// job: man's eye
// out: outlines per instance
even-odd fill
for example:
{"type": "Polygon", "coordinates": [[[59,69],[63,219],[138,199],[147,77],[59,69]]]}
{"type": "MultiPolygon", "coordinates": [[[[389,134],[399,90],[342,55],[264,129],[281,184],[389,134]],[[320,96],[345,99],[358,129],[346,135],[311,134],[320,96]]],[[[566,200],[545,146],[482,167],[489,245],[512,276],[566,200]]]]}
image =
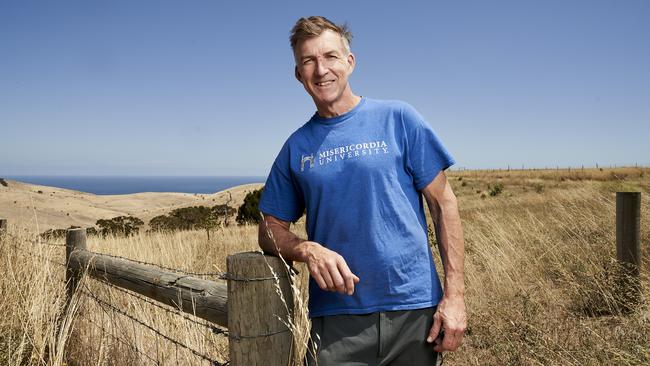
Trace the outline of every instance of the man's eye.
{"type": "Polygon", "coordinates": [[[330,59],[335,59],[338,57],[335,55],[328,55],[327,58],[330,59]]]}
{"type": "Polygon", "coordinates": [[[310,59],[309,60],[305,60],[303,61],[303,65],[305,65],[310,64],[314,61],[310,59]]]}

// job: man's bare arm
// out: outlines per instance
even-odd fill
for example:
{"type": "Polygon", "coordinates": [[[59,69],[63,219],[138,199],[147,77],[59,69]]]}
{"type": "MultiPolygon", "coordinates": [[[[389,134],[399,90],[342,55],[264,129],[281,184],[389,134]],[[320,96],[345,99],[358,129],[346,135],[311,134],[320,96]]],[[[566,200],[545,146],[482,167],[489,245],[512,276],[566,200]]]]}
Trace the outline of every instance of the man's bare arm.
{"type": "Polygon", "coordinates": [[[264,215],[264,220],[260,223],[258,233],[258,241],[259,245],[263,250],[277,255],[281,254],[284,259],[294,261],[306,262],[307,256],[307,250],[310,244],[304,239],[302,239],[290,231],[290,222],[284,221],[268,215],[264,215]]]}
{"type": "Polygon", "coordinates": [[[464,279],[464,243],[462,227],[456,197],[443,172],[440,173],[423,191],[434,223],[436,236],[445,274],[444,285],[444,294],[438,306],[428,340],[430,342],[436,341],[435,350],[439,352],[447,350],[452,351],[457,349],[461,344],[467,324],[467,318],[464,297],[465,292],[464,279]],[[440,341],[437,336],[441,328],[444,328],[444,338],[440,341]]]}
{"type": "Polygon", "coordinates": [[[354,285],[359,282],[359,278],[351,272],[344,259],[341,255],[324,247],[318,243],[302,239],[290,231],[290,222],[284,221],[266,214],[259,226],[258,241],[261,249],[281,256],[287,260],[305,262],[309,268],[310,273],[321,289],[353,295],[354,285]]]}

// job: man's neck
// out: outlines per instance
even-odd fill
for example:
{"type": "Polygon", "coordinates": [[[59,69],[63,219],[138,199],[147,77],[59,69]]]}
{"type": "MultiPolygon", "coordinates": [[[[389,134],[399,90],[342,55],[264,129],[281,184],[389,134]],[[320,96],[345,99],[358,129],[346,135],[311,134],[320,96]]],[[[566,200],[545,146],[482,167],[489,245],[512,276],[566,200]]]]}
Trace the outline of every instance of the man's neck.
{"type": "Polygon", "coordinates": [[[354,108],[360,101],[362,97],[350,93],[350,96],[342,99],[331,105],[323,106],[317,106],[317,111],[319,116],[323,118],[333,118],[348,112],[354,108]]]}

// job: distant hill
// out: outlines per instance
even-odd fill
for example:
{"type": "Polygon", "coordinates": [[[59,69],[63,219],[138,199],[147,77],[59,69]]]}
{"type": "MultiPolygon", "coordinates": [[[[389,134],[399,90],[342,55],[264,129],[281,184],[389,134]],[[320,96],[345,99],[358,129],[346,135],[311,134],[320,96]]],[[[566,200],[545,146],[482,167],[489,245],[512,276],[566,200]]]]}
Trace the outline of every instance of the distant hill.
{"type": "Polygon", "coordinates": [[[3,179],[6,184],[0,184],[0,218],[6,218],[9,223],[40,232],[53,228],[66,228],[72,225],[83,227],[93,226],[98,219],[106,219],[123,215],[130,215],[142,219],[146,224],[153,217],[167,213],[175,208],[200,205],[209,206],[228,203],[232,207],[236,209],[242,204],[246,193],[259,188],[264,185],[259,183],[242,185],[211,194],[165,193],[140,193],[121,195],[98,195],[66,189],[30,184],[7,179],[3,179]]]}

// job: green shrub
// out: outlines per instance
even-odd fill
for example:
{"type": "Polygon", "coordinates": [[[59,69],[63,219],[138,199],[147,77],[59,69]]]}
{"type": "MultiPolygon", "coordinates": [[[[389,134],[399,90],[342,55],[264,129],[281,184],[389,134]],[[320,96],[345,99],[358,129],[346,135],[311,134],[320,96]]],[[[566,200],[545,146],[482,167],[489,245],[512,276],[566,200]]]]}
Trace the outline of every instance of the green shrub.
{"type": "Polygon", "coordinates": [[[179,208],[172,211],[167,215],[156,216],[150,220],[149,225],[152,231],[167,231],[188,230],[205,229],[209,239],[211,230],[220,226],[228,226],[230,217],[236,212],[235,209],[225,204],[221,204],[212,207],[198,206],[179,208]]]}
{"type": "Polygon", "coordinates": [[[240,224],[256,224],[261,222],[262,217],[258,207],[262,192],[263,192],[263,188],[258,189],[260,190],[255,190],[246,194],[243,204],[239,207],[237,216],[236,221],[240,224]]]}
{"type": "Polygon", "coordinates": [[[179,219],[175,217],[171,217],[166,215],[160,215],[152,218],[149,222],[150,231],[171,231],[180,229],[181,223],[179,219]]]}
{"type": "Polygon", "coordinates": [[[221,219],[221,223],[225,226],[229,226],[230,222],[230,218],[233,214],[237,212],[234,208],[229,206],[226,204],[222,204],[220,205],[216,205],[212,207],[213,212],[217,215],[217,217],[221,219]]]}
{"type": "Polygon", "coordinates": [[[145,223],[141,219],[131,216],[119,216],[109,219],[103,219],[97,220],[96,224],[99,228],[99,232],[104,238],[108,235],[123,236],[130,236],[139,232],[139,228],[145,223]]]}
{"type": "Polygon", "coordinates": [[[66,233],[67,229],[50,229],[40,234],[40,237],[45,240],[48,240],[61,239],[66,237],[66,233]]]}
{"type": "MultiPolygon", "coordinates": [[[[81,228],[73,225],[66,229],[50,229],[40,234],[40,237],[45,240],[62,239],[66,238],[67,230],[81,228]]],[[[88,236],[93,235],[97,235],[98,233],[96,227],[90,227],[85,229],[88,236]]]]}
{"type": "MultiPolygon", "coordinates": [[[[490,189],[489,194],[489,195],[493,197],[498,195],[502,193],[503,191],[503,186],[501,183],[497,183],[490,189]]],[[[489,189],[489,186],[488,187],[489,189]]]]}
{"type": "Polygon", "coordinates": [[[181,230],[190,230],[202,228],[206,226],[206,222],[209,221],[209,217],[211,213],[211,208],[204,206],[193,206],[191,207],[185,207],[176,209],[170,212],[169,215],[176,226],[174,229],[181,230]]]}

